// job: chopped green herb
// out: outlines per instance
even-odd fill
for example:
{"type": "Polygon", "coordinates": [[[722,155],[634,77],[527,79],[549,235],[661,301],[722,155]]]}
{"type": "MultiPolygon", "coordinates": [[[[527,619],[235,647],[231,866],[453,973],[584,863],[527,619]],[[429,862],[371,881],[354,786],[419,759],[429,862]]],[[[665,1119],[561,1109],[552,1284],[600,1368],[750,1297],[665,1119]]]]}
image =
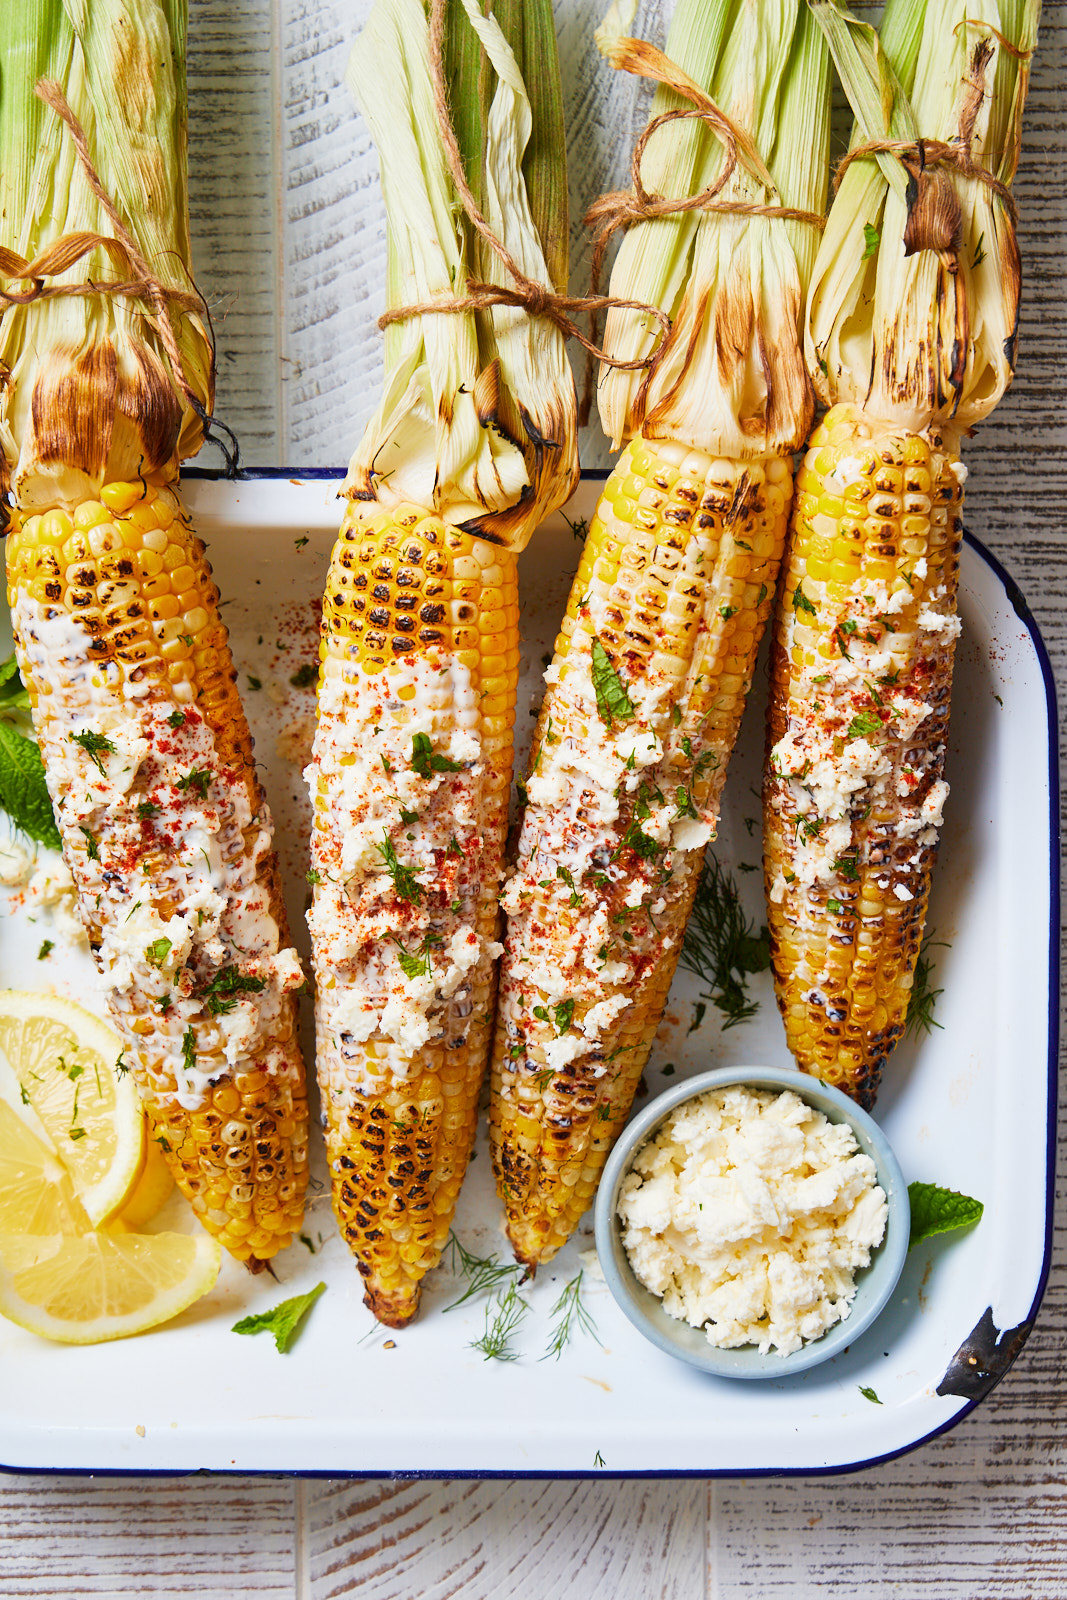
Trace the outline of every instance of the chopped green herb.
{"type": "Polygon", "coordinates": [[[150,801],[145,801],[138,804],[137,809],[137,815],[140,820],[145,821],[152,819],[160,813],[160,806],[154,802],[150,801]]]}
{"type": "Polygon", "coordinates": [[[829,897],[827,900],[827,909],[830,914],[835,915],[839,915],[843,910],[843,906],[841,902],[835,898],[829,897]]]}
{"type": "Polygon", "coordinates": [[[571,530],[573,537],[580,542],[584,542],[587,536],[588,530],[588,523],[585,516],[573,522],[565,513],[561,512],[563,519],[571,530]]]}
{"type": "Polygon", "coordinates": [[[795,613],[805,613],[817,616],[817,606],[811,602],[805,594],[802,585],[803,580],[799,580],[792,596],[792,606],[795,613]]]}
{"type": "Polygon", "coordinates": [[[687,1032],[690,1034],[698,1030],[706,1013],[707,1008],[706,1003],[702,1001],[694,1002],[693,1019],[687,1032]]]}
{"type": "Polygon", "coordinates": [[[572,874],[568,869],[559,865],[556,870],[556,878],[562,881],[571,890],[568,905],[573,908],[582,904],[582,895],[576,888],[572,874]]]}
{"type": "Polygon", "coordinates": [[[567,1282],[550,1312],[551,1317],[557,1319],[551,1329],[549,1343],[541,1359],[552,1357],[558,1360],[564,1348],[576,1331],[582,1331],[599,1341],[595,1322],[581,1300],[583,1270],[579,1270],[576,1276],[567,1282]]]}
{"type": "Polygon", "coordinates": [[[162,965],[172,948],[172,941],[165,937],[160,937],[148,946],[145,950],[145,957],[149,964],[157,969],[161,969],[162,965]]]}
{"type": "Polygon", "coordinates": [[[86,840],[86,853],[89,860],[96,861],[100,860],[97,836],[87,825],[81,824],[79,828],[86,840]]]}
{"type": "Polygon", "coordinates": [[[846,739],[851,740],[859,738],[865,738],[882,730],[882,721],[876,712],[863,712],[852,718],[846,733],[846,739]]]}
{"type": "Polygon", "coordinates": [[[84,730],[78,733],[72,733],[68,736],[70,741],[76,743],[86,752],[102,774],[106,771],[101,757],[104,752],[115,753],[116,748],[111,739],[92,730],[84,730]]]}
{"type": "Polygon", "coordinates": [[[609,726],[616,721],[631,721],[636,713],[621,679],[599,637],[594,634],[592,644],[591,675],[596,697],[598,712],[603,722],[609,726]]]}
{"type": "Polygon", "coordinates": [[[768,588],[766,584],[761,584],[757,600],[757,607],[763,603],[768,593],[768,588]]]}
{"type": "Polygon", "coordinates": [[[983,1215],[984,1207],[981,1202],[959,1192],[943,1188],[931,1183],[913,1182],[908,1187],[911,1216],[909,1250],[924,1239],[942,1233],[955,1231],[976,1224],[983,1215]]]}
{"type": "Polygon", "coordinates": [[[245,1335],[252,1335],[267,1331],[273,1336],[277,1350],[284,1354],[289,1352],[310,1310],[326,1288],[325,1282],[321,1282],[307,1293],[290,1298],[266,1312],[249,1315],[234,1324],[231,1331],[245,1335]]]}
{"type": "Polygon", "coordinates": [[[412,740],[412,750],[411,767],[417,774],[425,779],[430,779],[435,773],[456,772],[462,770],[461,764],[453,761],[433,751],[432,742],[428,734],[416,733],[412,740]]]}
{"type": "Polygon", "coordinates": [[[684,787],[678,787],[675,800],[676,805],[675,820],[685,817],[689,817],[699,821],[699,815],[693,803],[689,790],[684,787]]]}
{"type": "Polygon", "coordinates": [[[402,864],[397,857],[394,846],[387,835],[383,835],[383,844],[374,846],[383,859],[390,875],[398,898],[416,906],[421,904],[425,890],[413,869],[402,864]]]}
{"type": "Polygon", "coordinates": [[[511,1342],[521,1323],[531,1308],[528,1303],[519,1293],[513,1282],[505,1291],[486,1307],[485,1318],[485,1329],[481,1338],[472,1342],[471,1348],[480,1351],[486,1360],[493,1359],[509,1362],[518,1359],[518,1351],[513,1348],[511,1342]]]}
{"type": "Polygon", "coordinates": [[[217,970],[206,985],[201,987],[197,993],[207,1001],[207,1008],[210,1015],[224,1015],[232,1011],[237,1003],[237,997],[244,993],[260,993],[265,987],[266,979],[243,974],[232,964],[217,970]]]}
{"type": "Polygon", "coordinates": [[[407,808],[401,807],[401,821],[404,826],[409,826],[417,822],[419,818],[419,814],[417,810],[412,810],[407,808]]]}
{"type": "Polygon", "coordinates": [[[415,953],[410,952],[394,937],[393,942],[397,948],[399,963],[406,977],[410,979],[431,975],[432,971],[431,949],[441,945],[443,941],[438,935],[427,934],[419,950],[415,953]]]}
{"type": "Polygon", "coordinates": [[[124,1049],[120,1054],[116,1061],[114,1070],[120,1078],[126,1076],[129,1072],[129,1067],[125,1061],[124,1049]]]}
{"type": "Polygon", "coordinates": [[[719,607],[720,617],[724,620],[729,620],[732,616],[736,614],[738,608],[729,604],[725,604],[719,607]]]}
{"type": "Polygon", "coordinates": [[[262,680],[256,676],[248,674],[248,688],[253,691],[258,691],[262,689],[262,680]]]}
{"type": "Polygon", "coordinates": [[[169,726],[175,730],[185,725],[186,721],[185,713],[181,710],[176,709],[167,719],[169,726]]]}
{"type": "Polygon", "coordinates": [[[983,249],[984,237],[984,230],[976,245],[974,255],[972,261],[972,270],[976,270],[987,257],[987,252],[983,249]]]}
{"type": "Polygon", "coordinates": [[[730,874],[710,854],[705,861],[690,922],[685,934],[681,960],[684,966],[701,978],[707,986],[704,996],[724,1015],[724,1030],[754,1016],[759,1006],[748,997],[748,977],[768,969],[770,961],[769,935],[765,926],[758,933],[743,911],[737,886],[730,874]]]}
{"type": "Polygon", "coordinates": [[[860,1385],[858,1390],[862,1396],[869,1401],[876,1404],[881,1405],[882,1403],[874,1389],[868,1386],[860,1385]]]}
{"type": "Polygon", "coordinates": [[[309,536],[299,536],[294,541],[294,546],[296,550],[300,550],[306,547],[309,542],[309,536]]]}
{"type": "Polygon", "coordinates": [[[446,853],[447,856],[463,857],[464,852],[454,834],[450,838],[446,853]]]}
{"type": "Polygon", "coordinates": [[[934,939],[932,929],[923,942],[917,959],[905,1022],[905,1036],[917,1036],[920,1032],[929,1034],[934,1027],[942,1028],[933,1015],[934,1007],[944,989],[932,987],[933,968],[930,953],[934,948],[948,948],[948,943],[934,939]]]}
{"type": "Polygon", "coordinates": [[[45,938],[40,945],[37,957],[38,961],[44,960],[50,955],[54,948],[54,941],[45,938]]]}
{"type": "Polygon", "coordinates": [[[595,1455],[593,1463],[594,1467],[602,1468],[605,1467],[605,1462],[600,1451],[598,1450],[595,1455]]]}
{"type": "Polygon", "coordinates": [[[177,786],[179,790],[184,791],[194,789],[202,799],[206,798],[208,789],[213,779],[213,774],[206,769],[199,769],[195,768],[177,779],[177,786]]]}
{"type": "Polygon", "coordinates": [[[450,1255],[449,1264],[453,1275],[466,1279],[468,1284],[461,1296],[443,1309],[448,1311],[484,1294],[495,1292],[503,1285],[515,1285],[526,1271],[521,1263],[497,1261],[497,1256],[479,1257],[465,1248],[452,1231],[449,1235],[448,1248],[450,1255]]]}
{"type": "Polygon", "coordinates": [[[317,662],[307,662],[300,665],[288,680],[293,687],[302,689],[314,686],[318,680],[319,667],[317,662]]]}
{"type": "Polygon", "coordinates": [[[834,871],[847,881],[858,881],[859,873],[857,856],[853,855],[845,855],[834,859],[832,866],[834,871]]]}
{"type": "Polygon", "coordinates": [[[863,230],[865,246],[861,259],[866,260],[873,257],[877,252],[880,242],[880,231],[870,223],[865,223],[863,230]]]}
{"type": "Polygon", "coordinates": [[[317,869],[310,869],[306,874],[306,881],[313,886],[318,886],[323,882],[322,875],[317,869]]]}
{"type": "Polygon", "coordinates": [[[192,1072],[196,1069],[197,1055],[196,1034],[190,1025],[185,1031],[182,1040],[182,1048],[183,1062],[187,1071],[192,1072]]]}

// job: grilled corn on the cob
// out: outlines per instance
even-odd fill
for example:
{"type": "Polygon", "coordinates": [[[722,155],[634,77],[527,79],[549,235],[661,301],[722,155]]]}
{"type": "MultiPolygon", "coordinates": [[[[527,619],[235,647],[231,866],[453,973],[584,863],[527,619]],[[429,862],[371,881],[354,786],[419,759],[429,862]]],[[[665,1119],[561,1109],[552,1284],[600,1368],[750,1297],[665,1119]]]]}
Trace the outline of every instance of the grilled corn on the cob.
{"type": "Polygon", "coordinates": [[[793,523],[772,652],[768,768],[765,786],[765,862],[772,955],[788,1042],[800,1066],[871,1105],[886,1056],[903,1032],[926,911],[933,860],[948,787],[943,778],[954,644],[960,630],[956,604],[964,469],[942,435],[924,437],[876,423],[841,405],[830,412],[814,435],[798,477],[793,523]]]}
{"type": "Polygon", "coordinates": [[[744,463],[718,460],[676,444],[630,443],[607,485],[591,525],[559,638],[533,745],[517,868],[503,895],[508,924],[494,1056],[490,1135],[495,1169],[516,1254],[530,1265],[552,1258],[590,1204],[604,1162],[628,1112],[666,1002],[747,694],[759,640],[772,608],[791,491],[789,463],[778,458],[744,463]]]}
{"type": "Polygon", "coordinates": [[[790,1046],[801,1066],[871,1106],[887,1056],[903,1032],[926,918],[931,872],[947,789],[943,776],[953,661],[964,470],[956,457],[959,436],[990,412],[1012,377],[1018,308],[1018,256],[1007,186],[1014,174],[1030,53],[1036,36],[1037,3],[1013,11],[956,0],[888,0],[878,37],[826,6],[818,7],[845,82],[862,86],[854,141],[891,142],[902,155],[856,155],[840,183],[814,270],[806,346],[816,387],[830,408],[800,471],[774,639],[764,800],[765,871],[774,978],[790,1046]]]}
{"type": "MultiPolygon", "coordinates": [[[[534,743],[516,873],[503,896],[508,918],[492,1079],[491,1140],[497,1181],[515,1254],[532,1267],[552,1257],[576,1228],[631,1105],[674,975],[765,624],[772,609],[792,490],[790,454],[806,433],[814,404],[798,341],[804,271],[815,251],[783,218],[718,216],[711,210],[638,223],[622,245],[610,283],[614,296],[658,304],[673,317],[671,332],[649,373],[615,370],[601,376],[600,411],[610,437],[631,439],[607,484],[589,533],[552,665],[534,743]]],[[[725,172],[723,150],[684,122],[658,136],[656,188],[688,195],[717,182],[731,203],[756,209],[781,202],[811,208],[825,197],[829,76],[827,55],[805,10],[790,2],[757,9],[723,2],[677,6],[667,51],[744,124],[736,165],[725,172]],[[753,132],[765,153],[783,155],[778,116],[803,123],[805,134],[772,176],[750,152],[753,132]]],[[[657,76],[690,98],[701,92],[658,52],[625,38],[600,43],[615,65],[657,76]]],[[[605,344],[612,357],[628,359],[647,352],[652,319],[616,306],[608,316],[605,344]]],[[[674,110],[684,102],[662,90],[653,111],[674,110]]]]}
{"type": "MultiPolygon", "coordinates": [[[[314,804],[311,930],[317,987],[319,1072],[335,1211],[365,1284],[365,1300],[379,1320],[401,1327],[417,1312],[423,1277],[441,1256],[472,1147],[490,1039],[519,654],[516,557],[542,516],[566,500],[577,474],[575,397],[561,337],[553,326],[511,306],[408,316],[388,333],[386,393],[353,458],[346,489],[351,502],[331,564],[324,606],[318,726],[309,778],[314,804]]],[[[549,0],[499,7],[501,22],[471,0],[432,9],[443,30],[443,62],[433,62],[422,0],[378,0],[349,75],[379,148],[389,218],[391,307],[462,297],[467,279],[509,282],[468,217],[474,189],[512,258],[543,287],[566,282],[566,190],[558,74],[549,0]],[[448,166],[438,140],[431,83],[446,67],[465,173],[448,166]]]]}
{"type": "Polygon", "coordinates": [[[0,10],[0,238],[12,283],[0,306],[0,505],[13,505],[6,566],[17,650],[81,916],[160,1145],[203,1224],[241,1259],[261,1264],[288,1243],[299,1225],[307,1176],[306,1100],[291,995],[301,973],[288,941],[266,808],[210,570],[174,489],[181,460],[199,448],[214,393],[210,334],[192,296],[186,178],[185,8],[180,0],[100,0],[90,7],[7,0],[0,10]]]}
{"type": "Polygon", "coordinates": [[[288,941],[267,812],[204,547],[190,530],[174,490],[142,482],[112,482],[73,509],[17,516],[7,544],[8,590],[18,651],[64,848],[92,949],[157,1139],[200,1220],[239,1260],[265,1261],[290,1242],[300,1224],[307,1178],[307,1110],[292,994],[303,978],[288,941]]]}
{"type": "Polygon", "coordinates": [[[356,507],[346,521],[333,555],[324,607],[322,680],[311,779],[313,806],[311,927],[316,979],[319,1076],[337,1218],[367,1282],[368,1304],[381,1321],[400,1325],[414,1313],[423,1274],[440,1259],[472,1146],[495,992],[497,902],[510,790],[519,639],[515,556],[412,506],[377,512],[356,507]]]}

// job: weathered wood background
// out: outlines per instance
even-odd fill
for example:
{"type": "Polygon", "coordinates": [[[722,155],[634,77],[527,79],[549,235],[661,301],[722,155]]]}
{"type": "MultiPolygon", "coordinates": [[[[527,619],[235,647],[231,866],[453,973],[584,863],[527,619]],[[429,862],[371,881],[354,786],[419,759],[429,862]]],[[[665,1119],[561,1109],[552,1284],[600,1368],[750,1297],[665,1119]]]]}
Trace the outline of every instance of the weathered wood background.
{"type": "MultiPolygon", "coordinates": [[[[580,1600],[601,1591],[623,1600],[803,1600],[864,1595],[865,1600],[1062,1600],[1067,1593],[1067,1303],[1063,1280],[1065,1211],[1059,1203],[1052,1278],[1037,1328],[1015,1368],[976,1413],[947,1436],[893,1464],[838,1478],[701,1482],[298,1482],[254,1479],[90,1480],[23,1476],[0,1479],[0,1593],[4,1596],[191,1595],[317,1600],[359,1592],[362,1600],[476,1600],[512,1591],[540,1600],[580,1600]]],[[[213,306],[219,342],[219,413],[239,434],[246,464],[343,466],[377,394],[384,240],[374,159],[341,77],[365,8],[364,0],[190,0],[193,230],[199,279],[213,306]]],[[[1067,0],[1047,0],[1017,182],[1026,281],[1018,380],[993,420],[969,448],[968,521],[1014,574],[1039,619],[1067,700],[1067,0]]],[[[593,195],[622,178],[629,138],[643,102],[630,80],[614,80],[591,48],[600,0],[559,0],[575,219],[593,195]]],[[[582,286],[585,255],[579,228],[574,228],[574,282],[582,286]]],[[[663,30],[656,3],[640,19],[652,38],[663,30]]],[[[603,461],[590,438],[586,463],[603,461]]]]}

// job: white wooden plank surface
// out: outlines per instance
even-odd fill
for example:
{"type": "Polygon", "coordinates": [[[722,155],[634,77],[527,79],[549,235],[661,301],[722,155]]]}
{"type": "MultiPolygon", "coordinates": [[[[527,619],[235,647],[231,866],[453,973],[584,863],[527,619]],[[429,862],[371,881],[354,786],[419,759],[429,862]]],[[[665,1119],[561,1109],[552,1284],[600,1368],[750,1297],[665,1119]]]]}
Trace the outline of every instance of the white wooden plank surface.
{"type": "MultiPolygon", "coordinates": [[[[842,1478],[701,1483],[289,1483],[264,1480],[96,1481],[19,1477],[0,1480],[0,1595],[58,1597],[133,1594],[259,1596],[314,1600],[336,1595],[483,1599],[513,1590],[541,1600],[585,1600],[594,1589],[619,1599],[802,1600],[862,1594],[868,1600],[1061,1600],[1067,1592],[1067,1309],[1063,1273],[1067,1205],[1060,1184],[1053,1274],[1038,1327],[1012,1372],[974,1415],[948,1436],[897,1462],[842,1478]]],[[[219,351],[218,413],[238,432],[247,464],[343,465],[376,398],[381,359],[374,322],[382,303],[383,235],[375,162],[342,80],[349,42],[367,9],[366,0],[190,0],[191,186],[197,273],[214,311],[219,351]]],[[[1053,656],[1060,695],[1067,704],[1067,132],[1067,0],[1047,0],[1017,188],[1026,279],[1018,380],[993,421],[969,447],[968,522],[1008,566],[1031,603],[1053,656]]],[[[598,64],[590,48],[601,0],[557,0],[570,147],[573,283],[583,286],[587,256],[578,218],[594,194],[623,178],[630,132],[640,118],[641,90],[598,64]]],[[[642,8],[642,31],[659,37],[670,0],[642,8]]],[[[605,459],[592,429],[583,454],[591,466],[605,459]]]]}

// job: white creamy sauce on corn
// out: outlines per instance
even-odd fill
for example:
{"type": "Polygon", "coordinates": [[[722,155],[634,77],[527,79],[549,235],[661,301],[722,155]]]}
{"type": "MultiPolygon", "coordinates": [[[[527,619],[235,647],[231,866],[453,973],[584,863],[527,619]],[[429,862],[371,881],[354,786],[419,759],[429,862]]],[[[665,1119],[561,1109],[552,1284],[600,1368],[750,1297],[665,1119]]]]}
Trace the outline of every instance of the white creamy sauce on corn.
{"type": "MultiPolygon", "coordinates": [[[[832,883],[856,874],[849,860],[856,819],[885,808],[900,814],[892,832],[897,839],[915,839],[916,849],[935,846],[949,786],[935,773],[943,753],[929,743],[928,720],[936,709],[923,697],[931,655],[953,645],[961,626],[945,586],[927,593],[921,605],[904,578],[892,592],[880,583],[842,603],[828,621],[823,585],[806,577],[802,594],[820,613],[812,617],[795,598],[786,627],[785,650],[814,650],[829,627],[837,652],[829,658],[820,654],[797,675],[789,704],[787,730],[770,751],[771,768],[783,781],[770,803],[796,819],[791,881],[780,872],[771,887],[771,898],[781,902],[789,888],[832,883]]],[[[917,583],[926,576],[926,562],[920,559],[911,574],[917,583]]]]}
{"type": "Polygon", "coordinates": [[[462,662],[430,656],[405,656],[376,672],[329,656],[325,664],[312,760],[306,771],[315,813],[312,846],[313,901],[308,916],[314,953],[320,1061],[324,1079],[366,1089],[373,1083],[372,1065],[403,1080],[421,1071],[418,1052],[435,1040],[453,1048],[466,1041],[472,1018],[473,969],[488,967],[503,947],[480,936],[473,924],[478,902],[479,860],[483,849],[482,802],[487,773],[482,757],[479,694],[462,662]],[[354,743],[349,729],[374,730],[361,744],[354,743]]]}
{"type": "Polygon", "coordinates": [[[259,864],[271,848],[272,824],[265,804],[253,815],[244,773],[220,761],[212,731],[196,707],[135,670],[87,659],[87,635],[73,618],[20,592],[13,607],[16,630],[38,694],[36,721],[66,855],[77,886],[80,910],[116,1018],[162,1103],[171,1096],[183,1109],[197,1109],[211,1084],[232,1071],[255,1070],[286,1076],[291,1069],[285,1047],[272,1039],[289,994],[304,981],[295,951],[279,948],[279,930],[258,877],[259,864]],[[142,1037],[131,1028],[146,1016],[154,1026],[142,1037]]]}
{"type": "Polygon", "coordinates": [[[834,1124],[790,1090],[776,1094],[739,1085],[709,1092],[675,1110],[654,1138],[640,1148],[621,1187],[617,1210],[623,1225],[623,1243],[635,1274],[671,1315],[704,1330],[711,1345],[729,1349],[748,1344],[786,1356],[849,1316],[856,1289],[854,1273],[865,1266],[884,1237],[888,1208],[871,1159],[860,1152],[848,1124],[834,1124]]]}

